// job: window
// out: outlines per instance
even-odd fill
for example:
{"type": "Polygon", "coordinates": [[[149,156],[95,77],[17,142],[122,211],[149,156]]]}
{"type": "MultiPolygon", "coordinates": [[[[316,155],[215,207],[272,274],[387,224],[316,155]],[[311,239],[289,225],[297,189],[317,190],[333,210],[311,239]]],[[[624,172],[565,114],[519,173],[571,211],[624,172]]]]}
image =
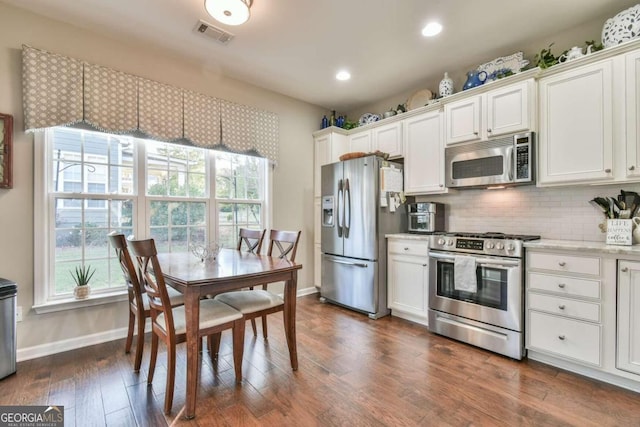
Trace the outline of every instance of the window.
{"type": "Polygon", "coordinates": [[[120,268],[106,236],[113,231],[144,238],[153,237],[159,252],[186,251],[191,243],[215,240],[225,247],[235,247],[239,227],[264,229],[266,208],[267,163],[265,159],[187,146],[68,128],[53,128],[44,133],[43,144],[46,149],[36,155],[36,171],[43,174],[36,181],[36,230],[43,229],[41,245],[36,240],[36,248],[41,248],[41,253],[36,254],[36,307],[71,298],[74,283],[69,272],[78,265],[90,265],[97,270],[91,283],[92,295],[111,294],[125,289],[120,268]]]}

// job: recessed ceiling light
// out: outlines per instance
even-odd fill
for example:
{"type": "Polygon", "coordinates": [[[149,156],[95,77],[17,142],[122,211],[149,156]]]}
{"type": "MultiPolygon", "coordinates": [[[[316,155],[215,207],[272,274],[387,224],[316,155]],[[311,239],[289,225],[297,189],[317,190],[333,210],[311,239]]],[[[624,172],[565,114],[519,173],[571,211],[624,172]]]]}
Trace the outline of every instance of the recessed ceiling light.
{"type": "Polygon", "coordinates": [[[337,80],[345,81],[350,79],[351,77],[350,73],[349,72],[345,70],[341,70],[335,76],[337,80]]]}
{"type": "Polygon", "coordinates": [[[430,37],[434,36],[438,34],[442,31],[442,25],[436,22],[431,22],[424,27],[422,31],[422,35],[426,37],[430,37]]]}

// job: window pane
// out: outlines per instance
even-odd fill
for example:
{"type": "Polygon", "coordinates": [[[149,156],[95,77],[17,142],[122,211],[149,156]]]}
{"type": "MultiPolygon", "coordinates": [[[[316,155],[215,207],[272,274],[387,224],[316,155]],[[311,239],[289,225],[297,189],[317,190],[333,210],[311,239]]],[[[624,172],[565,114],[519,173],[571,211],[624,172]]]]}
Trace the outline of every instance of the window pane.
{"type": "Polygon", "coordinates": [[[206,203],[189,203],[188,208],[189,206],[189,225],[206,225],[206,203]]]}
{"type": "Polygon", "coordinates": [[[112,229],[126,227],[131,230],[133,223],[133,200],[112,200],[110,203],[110,223],[112,229]]]}
{"type": "Polygon", "coordinates": [[[172,170],[169,174],[169,195],[174,196],[188,196],[187,185],[187,174],[184,172],[172,170]]]}
{"type": "Polygon", "coordinates": [[[166,195],[184,197],[206,197],[206,178],[205,174],[206,158],[204,149],[157,142],[147,140],[147,195],[166,195]],[[197,179],[191,176],[197,174],[197,179]]]}
{"type": "Polygon", "coordinates": [[[235,223],[234,218],[234,214],[233,209],[234,205],[229,203],[218,203],[218,221],[220,225],[229,225],[235,223]]]}
{"type": "Polygon", "coordinates": [[[187,225],[188,221],[187,212],[187,203],[176,203],[174,202],[170,204],[170,225],[187,225]]]}
{"type": "Polygon", "coordinates": [[[204,174],[205,172],[205,150],[189,150],[189,174],[197,173],[204,174]]]}
{"type": "Polygon", "coordinates": [[[76,260],[82,260],[82,243],[81,230],[77,228],[75,229],[58,229],[55,234],[56,238],[55,261],[57,263],[61,261],[76,260]]]}
{"type": "Polygon", "coordinates": [[[150,203],[150,222],[151,226],[168,225],[168,202],[154,201],[150,203]]]}
{"type": "Polygon", "coordinates": [[[82,221],[82,209],[83,199],[68,199],[56,198],[54,202],[56,215],[55,214],[56,223],[56,227],[79,227],[82,221]]]}
{"type": "Polygon", "coordinates": [[[232,226],[221,226],[218,228],[219,240],[219,244],[223,247],[230,248],[234,248],[237,246],[238,232],[236,231],[236,227],[232,226]]]}
{"type": "Polygon", "coordinates": [[[206,197],[206,175],[202,174],[191,174],[189,177],[189,194],[193,197],[206,197]]]}
{"type": "Polygon", "coordinates": [[[110,171],[109,192],[119,194],[134,194],[134,171],[132,167],[127,167],[111,166],[110,171]]]}
{"type": "Polygon", "coordinates": [[[165,170],[158,170],[154,169],[148,171],[147,178],[147,195],[154,195],[163,196],[168,194],[168,172],[165,170]]]}
{"type": "Polygon", "coordinates": [[[104,228],[89,227],[85,231],[84,246],[85,244],[85,259],[94,258],[108,258],[110,253],[110,247],[107,236],[111,230],[104,228]]]}
{"type": "Polygon", "coordinates": [[[169,252],[169,247],[168,228],[152,228],[150,231],[151,236],[155,241],[156,249],[159,253],[162,252],[169,252]]]}

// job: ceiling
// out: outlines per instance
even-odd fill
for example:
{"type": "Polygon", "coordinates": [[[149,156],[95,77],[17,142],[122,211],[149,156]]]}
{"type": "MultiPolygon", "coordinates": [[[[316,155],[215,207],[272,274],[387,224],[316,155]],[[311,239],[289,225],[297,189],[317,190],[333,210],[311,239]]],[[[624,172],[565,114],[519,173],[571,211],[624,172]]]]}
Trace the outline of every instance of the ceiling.
{"type": "Polygon", "coordinates": [[[611,16],[637,2],[633,0],[482,0],[253,0],[249,22],[237,27],[221,25],[206,13],[203,0],[1,0],[6,3],[117,39],[153,44],[196,61],[207,69],[329,109],[349,111],[394,95],[440,76],[446,71],[457,70],[518,51],[523,43],[554,34],[603,16],[611,16]],[[236,37],[225,46],[193,31],[200,19],[232,33],[236,37]],[[432,38],[423,37],[420,30],[431,20],[440,21],[445,28],[441,34],[432,38]],[[352,79],[345,82],[335,80],[335,73],[343,67],[351,71],[352,79]]]}

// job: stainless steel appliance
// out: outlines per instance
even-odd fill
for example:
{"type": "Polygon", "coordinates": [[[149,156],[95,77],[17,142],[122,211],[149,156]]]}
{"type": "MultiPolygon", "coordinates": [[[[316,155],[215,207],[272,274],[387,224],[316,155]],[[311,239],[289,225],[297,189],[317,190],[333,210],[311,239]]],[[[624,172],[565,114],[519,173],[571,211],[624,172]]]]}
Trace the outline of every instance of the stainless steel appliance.
{"type": "Polygon", "coordinates": [[[529,184],[534,184],[534,134],[530,132],[494,139],[489,141],[450,146],[445,148],[445,162],[446,184],[448,188],[506,186],[529,184]]]}
{"type": "Polygon", "coordinates": [[[420,233],[440,231],[444,231],[444,204],[431,202],[408,203],[408,232],[420,233]]]}
{"type": "Polygon", "coordinates": [[[321,270],[321,300],[339,304],[368,314],[370,318],[376,319],[389,314],[387,303],[385,234],[406,231],[406,206],[399,203],[399,194],[402,190],[402,166],[372,155],[322,166],[321,173],[321,249],[322,253],[321,270]]]}
{"type": "Polygon", "coordinates": [[[524,355],[524,241],[535,240],[540,236],[508,235],[500,233],[443,233],[430,236],[429,245],[429,329],[434,332],[520,360],[524,355]],[[476,288],[467,287],[469,280],[476,288]]]}

